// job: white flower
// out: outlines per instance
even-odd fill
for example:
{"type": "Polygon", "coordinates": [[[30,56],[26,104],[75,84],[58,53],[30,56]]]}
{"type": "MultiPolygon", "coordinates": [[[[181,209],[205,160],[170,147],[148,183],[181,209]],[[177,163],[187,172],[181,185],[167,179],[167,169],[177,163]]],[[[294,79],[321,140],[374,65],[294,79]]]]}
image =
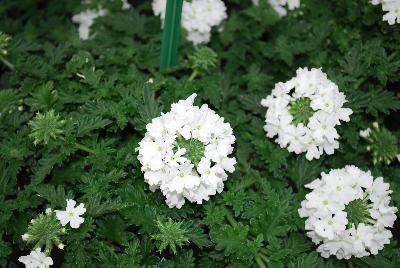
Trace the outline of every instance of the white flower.
{"type": "Polygon", "coordinates": [[[26,233],[21,236],[21,237],[23,241],[27,241],[30,237],[31,236],[27,233],[26,233]]]}
{"type": "Polygon", "coordinates": [[[86,212],[86,208],[85,208],[83,203],[81,203],[77,206],[75,208],[76,202],[76,201],[69,199],[67,199],[67,206],[65,211],[55,210],[56,216],[58,220],[59,220],[62,226],[64,226],[70,223],[71,228],[77,229],[84,221],[84,217],[80,217],[86,212]]]}
{"type": "Polygon", "coordinates": [[[94,22],[96,18],[106,15],[106,10],[102,9],[98,9],[100,10],[87,10],[73,16],[72,19],[73,22],[79,24],[79,35],[82,40],[86,40],[89,39],[90,35],[90,28],[94,22]]]}
{"type": "Polygon", "coordinates": [[[383,21],[387,21],[390,25],[394,25],[396,22],[400,24],[400,1],[398,0],[371,0],[371,3],[374,5],[382,4],[382,10],[386,12],[387,12],[383,17],[383,21]]]}
{"type": "MultiPolygon", "coordinates": [[[[268,0],[268,2],[273,9],[281,16],[286,16],[287,14],[287,9],[292,10],[293,10],[300,7],[300,0],[268,0]]],[[[259,5],[260,0],[252,0],[253,4],[255,5],[259,5]]]]}
{"type": "Polygon", "coordinates": [[[277,137],[275,141],[283,148],[287,148],[289,152],[295,152],[296,154],[305,153],[308,160],[317,159],[324,153],[331,154],[339,147],[338,140],[340,137],[335,127],[343,121],[349,121],[352,110],[348,108],[343,108],[343,104],[346,102],[345,95],[339,91],[338,87],[331,81],[327,77],[325,73],[320,69],[299,68],[297,71],[297,76],[284,83],[280,82],[276,84],[271,94],[261,101],[261,105],[268,108],[266,115],[266,124],[264,128],[269,138],[277,137]]]}
{"type": "Polygon", "coordinates": [[[122,9],[125,10],[132,8],[131,7],[130,3],[126,0],[121,0],[122,2],[122,9]]]}
{"type": "Polygon", "coordinates": [[[19,257],[18,261],[24,264],[28,268],[47,268],[51,265],[53,265],[53,261],[51,257],[46,256],[41,250],[40,248],[37,248],[28,255],[19,257]]]}
{"type": "Polygon", "coordinates": [[[301,218],[306,218],[305,227],[307,234],[318,247],[316,251],[326,258],[334,254],[339,259],[349,259],[353,256],[360,258],[371,254],[376,255],[385,245],[390,243],[389,239],[392,237],[391,231],[385,228],[392,227],[396,218],[397,208],[390,206],[390,195],[389,184],[383,182],[382,176],[374,180],[369,171],[365,172],[354,166],[346,166],[345,168],[332,170],[328,174],[322,173],[320,178],[305,186],[312,190],[301,203],[301,207],[298,211],[301,218]]]}
{"type": "Polygon", "coordinates": [[[149,184],[150,190],[160,189],[166,198],[167,206],[180,208],[185,203],[185,199],[200,204],[210,196],[223,191],[224,182],[228,176],[225,172],[234,172],[235,158],[229,156],[233,151],[233,145],[235,141],[232,129],[229,124],[206,105],[199,107],[193,105],[196,93],[185,99],[171,105],[171,111],[153,119],[146,127],[147,132],[137,148],[138,158],[141,163],[145,181],[149,184]]]}
{"type": "MultiPolygon", "coordinates": [[[[91,36],[90,35],[90,29],[94,22],[96,18],[104,16],[107,14],[107,10],[106,10],[102,8],[98,8],[98,9],[91,10],[87,10],[74,15],[72,18],[72,22],[79,24],[79,33],[80,39],[84,40],[88,40],[91,36]]],[[[127,0],[122,0],[122,9],[125,10],[130,8],[131,7],[127,0]]]]}
{"type": "Polygon", "coordinates": [[[366,139],[370,136],[371,132],[371,128],[368,128],[364,130],[360,130],[359,133],[360,137],[364,138],[365,139],[366,139]]]}
{"type": "MultiPolygon", "coordinates": [[[[191,2],[185,1],[183,3],[182,17],[181,22],[183,27],[187,32],[187,39],[196,45],[210,42],[212,28],[218,26],[227,18],[226,7],[223,1],[219,0],[192,0],[191,2]]],[[[163,24],[165,19],[166,5],[166,0],[153,0],[152,5],[154,15],[160,16],[163,24]]]]}

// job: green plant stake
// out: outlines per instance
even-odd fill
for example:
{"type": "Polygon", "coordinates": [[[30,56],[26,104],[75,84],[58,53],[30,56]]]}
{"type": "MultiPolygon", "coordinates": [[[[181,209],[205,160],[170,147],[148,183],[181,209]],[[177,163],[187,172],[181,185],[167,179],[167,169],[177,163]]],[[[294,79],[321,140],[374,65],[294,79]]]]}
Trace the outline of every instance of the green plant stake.
{"type": "Polygon", "coordinates": [[[166,13],[164,24],[164,28],[162,44],[160,64],[160,70],[164,70],[175,66],[176,62],[177,52],[179,43],[181,27],[181,18],[182,12],[183,0],[167,0],[166,13]]]}

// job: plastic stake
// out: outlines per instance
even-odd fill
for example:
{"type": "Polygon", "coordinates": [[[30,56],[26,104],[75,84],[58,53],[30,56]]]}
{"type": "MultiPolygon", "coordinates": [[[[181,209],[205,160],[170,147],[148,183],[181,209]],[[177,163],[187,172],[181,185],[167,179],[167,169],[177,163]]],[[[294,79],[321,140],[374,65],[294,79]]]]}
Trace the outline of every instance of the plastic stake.
{"type": "Polygon", "coordinates": [[[183,0],[167,0],[166,9],[166,13],[165,17],[162,44],[160,64],[160,71],[176,66],[178,46],[179,46],[181,27],[181,20],[182,12],[183,0]]]}

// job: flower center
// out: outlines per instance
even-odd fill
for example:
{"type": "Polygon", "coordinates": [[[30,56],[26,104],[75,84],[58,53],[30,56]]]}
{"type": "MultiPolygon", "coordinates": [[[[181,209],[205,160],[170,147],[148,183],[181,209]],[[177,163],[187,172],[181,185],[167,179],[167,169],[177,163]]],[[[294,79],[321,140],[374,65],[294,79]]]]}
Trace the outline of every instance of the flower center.
{"type": "Polygon", "coordinates": [[[193,165],[197,166],[203,157],[204,156],[205,148],[204,144],[200,141],[196,139],[192,138],[186,140],[186,139],[181,136],[177,138],[175,142],[177,147],[186,149],[185,157],[190,160],[193,165]]]}
{"type": "Polygon", "coordinates": [[[310,105],[311,104],[311,100],[307,97],[302,97],[292,101],[289,105],[289,111],[293,117],[293,121],[292,122],[296,125],[303,123],[303,125],[307,125],[309,121],[309,119],[313,116],[314,112],[310,105]]]}
{"type": "Polygon", "coordinates": [[[368,200],[357,199],[352,201],[345,207],[345,212],[347,212],[348,226],[350,227],[354,224],[357,228],[358,224],[363,223],[367,224],[368,223],[370,218],[370,214],[368,208],[368,200]]]}

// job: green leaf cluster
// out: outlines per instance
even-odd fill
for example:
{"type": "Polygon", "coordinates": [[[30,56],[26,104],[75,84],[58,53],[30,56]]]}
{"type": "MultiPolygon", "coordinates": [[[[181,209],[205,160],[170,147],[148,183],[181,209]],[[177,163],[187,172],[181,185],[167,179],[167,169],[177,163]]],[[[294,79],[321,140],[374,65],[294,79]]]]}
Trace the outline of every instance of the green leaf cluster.
{"type": "Polygon", "coordinates": [[[264,267],[357,267],[368,268],[397,267],[400,260],[398,223],[394,227],[392,242],[377,255],[349,261],[332,258],[324,259],[315,252],[315,246],[306,235],[304,224],[297,211],[307,191],[303,186],[317,178],[321,172],[351,164],[371,170],[374,176],[382,176],[391,184],[393,205],[400,207],[400,162],[374,164],[358,132],[377,121],[398,139],[400,122],[400,49],[400,28],[382,21],[382,10],[364,0],[301,0],[301,8],[281,17],[263,0],[257,8],[250,1],[234,0],[225,1],[229,16],[225,21],[221,32],[215,31],[207,47],[196,48],[182,37],[177,68],[163,72],[158,72],[162,33],[160,19],[151,15],[151,1],[130,1],[136,7],[122,11],[120,0],[62,1],[1,0],[0,5],[0,30],[12,37],[7,44],[7,60],[14,68],[0,64],[0,266],[13,267],[18,265],[18,256],[25,255],[33,248],[20,238],[27,231],[31,221],[48,207],[61,208],[66,199],[75,197],[87,207],[84,224],[62,236],[64,251],[52,250],[55,267],[264,267]],[[181,209],[170,209],[165,203],[165,198],[159,190],[152,192],[144,180],[135,149],[146,132],[146,126],[153,118],[170,109],[171,104],[194,93],[198,94],[196,105],[206,103],[232,126],[236,139],[234,154],[237,160],[236,170],[225,182],[224,191],[199,204],[187,202],[181,209]],[[277,82],[290,80],[298,67],[321,67],[346,95],[349,107],[354,111],[349,122],[338,127],[340,147],[333,155],[309,162],[303,155],[291,154],[267,137],[263,129],[265,110],[259,101],[269,94],[277,82]],[[73,14],[100,5],[108,9],[107,15],[97,19],[91,28],[93,39],[85,41],[79,40],[77,26],[70,21],[73,14]],[[189,79],[196,69],[199,75],[189,79]]]}

